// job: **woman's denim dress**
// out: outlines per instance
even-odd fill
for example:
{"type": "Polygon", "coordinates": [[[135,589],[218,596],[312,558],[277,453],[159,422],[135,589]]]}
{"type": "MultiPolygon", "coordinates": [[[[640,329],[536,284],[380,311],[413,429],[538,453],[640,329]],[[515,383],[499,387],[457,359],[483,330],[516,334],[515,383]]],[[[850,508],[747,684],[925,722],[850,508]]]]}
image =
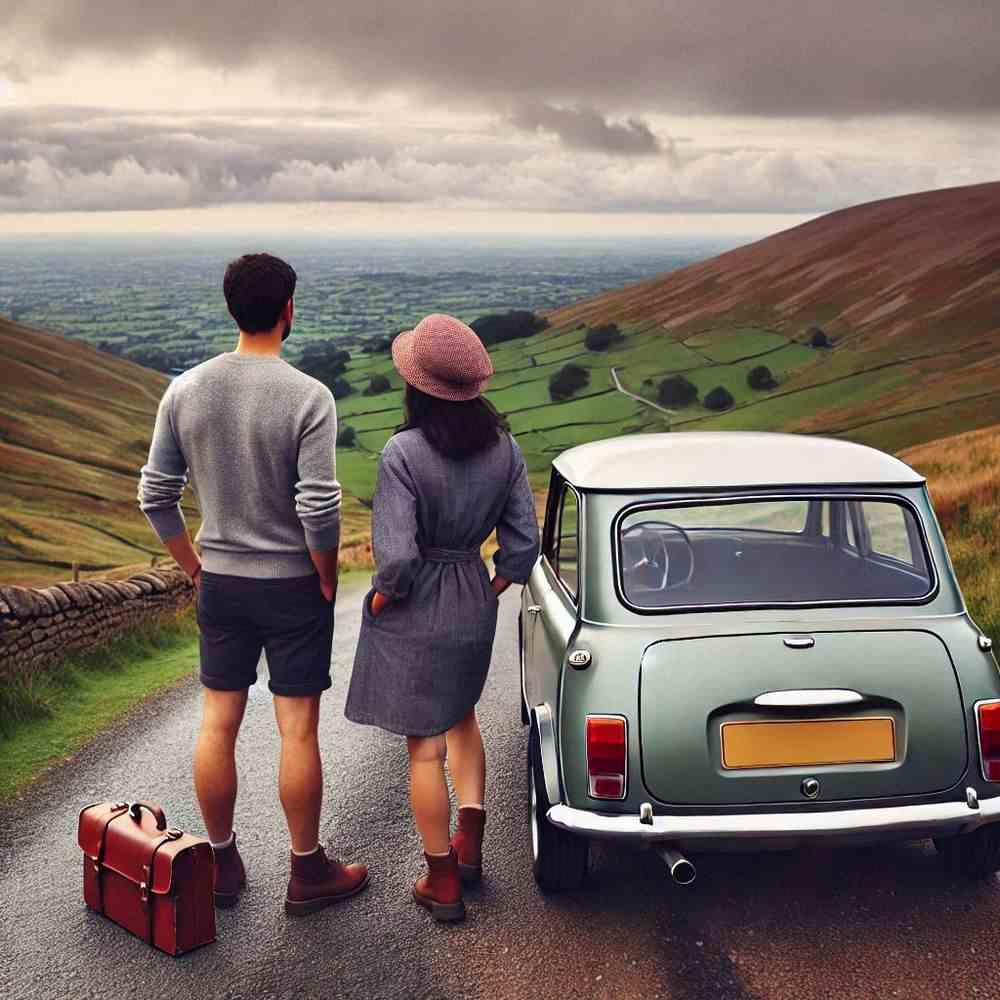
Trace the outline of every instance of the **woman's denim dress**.
{"type": "Polygon", "coordinates": [[[364,599],[362,624],[345,713],[354,722],[375,725],[404,735],[429,736],[448,731],[478,703],[490,666],[498,606],[479,548],[495,528],[500,549],[493,558],[497,573],[519,584],[527,580],[538,554],[538,527],[523,455],[513,438],[504,434],[496,445],[468,459],[446,459],[431,447],[420,430],[406,430],[393,436],[382,453],[373,505],[374,589],[393,600],[376,618],[370,612],[371,593],[364,599]]]}

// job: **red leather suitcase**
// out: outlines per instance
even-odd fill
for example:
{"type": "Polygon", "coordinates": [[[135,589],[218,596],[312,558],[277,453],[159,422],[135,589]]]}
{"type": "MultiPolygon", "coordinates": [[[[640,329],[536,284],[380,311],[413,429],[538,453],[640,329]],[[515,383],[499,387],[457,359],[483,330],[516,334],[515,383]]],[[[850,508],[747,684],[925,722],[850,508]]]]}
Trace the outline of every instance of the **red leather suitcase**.
{"type": "Polygon", "coordinates": [[[171,955],[178,955],[216,940],[213,888],[213,851],[208,841],[168,828],[162,808],[144,802],[89,805],[80,812],[77,841],[84,853],[84,897],[87,905],[157,948],[171,955]]]}

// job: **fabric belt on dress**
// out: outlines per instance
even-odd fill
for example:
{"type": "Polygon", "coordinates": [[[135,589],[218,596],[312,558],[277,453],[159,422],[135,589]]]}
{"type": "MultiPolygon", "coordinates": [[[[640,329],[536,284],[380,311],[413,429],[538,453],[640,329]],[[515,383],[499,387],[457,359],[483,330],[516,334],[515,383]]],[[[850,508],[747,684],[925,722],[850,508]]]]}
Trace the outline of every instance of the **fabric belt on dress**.
{"type": "Polygon", "coordinates": [[[420,550],[423,557],[427,562],[444,563],[460,563],[477,561],[481,559],[481,553],[479,548],[469,549],[455,549],[435,547],[425,547],[420,550]]]}

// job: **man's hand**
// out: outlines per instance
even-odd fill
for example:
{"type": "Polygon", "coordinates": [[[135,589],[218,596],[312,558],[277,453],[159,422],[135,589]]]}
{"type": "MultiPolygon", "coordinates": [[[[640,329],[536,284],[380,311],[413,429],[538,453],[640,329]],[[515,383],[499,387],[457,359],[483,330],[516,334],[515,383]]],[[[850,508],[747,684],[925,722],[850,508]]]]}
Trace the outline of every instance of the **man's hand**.
{"type": "Polygon", "coordinates": [[[196,588],[200,587],[202,566],[200,558],[193,546],[188,532],[185,532],[168,540],[164,543],[170,554],[189,577],[196,588]]]}
{"type": "Polygon", "coordinates": [[[324,597],[329,603],[333,603],[336,597],[339,571],[338,564],[339,548],[326,551],[321,551],[310,550],[310,556],[320,578],[320,588],[324,597]]]}
{"type": "Polygon", "coordinates": [[[372,596],[371,601],[371,612],[373,617],[377,617],[391,602],[391,599],[382,593],[375,591],[372,596]]]}

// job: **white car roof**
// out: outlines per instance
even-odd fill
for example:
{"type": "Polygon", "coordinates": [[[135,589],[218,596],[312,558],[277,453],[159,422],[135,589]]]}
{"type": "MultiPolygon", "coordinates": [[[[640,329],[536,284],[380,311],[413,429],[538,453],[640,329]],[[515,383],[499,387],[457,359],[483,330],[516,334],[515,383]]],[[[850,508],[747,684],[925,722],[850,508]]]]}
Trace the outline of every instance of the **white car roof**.
{"type": "Polygon", "coordinates": [[[606,491],[669,490],[803,486],[920,485],[926,480],[903,462],[874,448],[839,439],[793,434],[745,432],[689,432],[637,434],[584,444],[564,451],[552,464],[565,479],[579,488],[606,491]]]}

